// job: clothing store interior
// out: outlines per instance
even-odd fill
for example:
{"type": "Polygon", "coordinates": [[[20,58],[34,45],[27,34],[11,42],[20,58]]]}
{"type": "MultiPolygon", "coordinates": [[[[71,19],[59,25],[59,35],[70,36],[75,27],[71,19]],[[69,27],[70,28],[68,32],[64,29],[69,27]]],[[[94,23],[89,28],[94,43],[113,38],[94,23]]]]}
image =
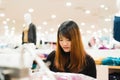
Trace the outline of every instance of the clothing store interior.
{"type": "Polygon", "coordinates": [[[0,80],[120,80],[120,0],[0,0],[0,80]]]}

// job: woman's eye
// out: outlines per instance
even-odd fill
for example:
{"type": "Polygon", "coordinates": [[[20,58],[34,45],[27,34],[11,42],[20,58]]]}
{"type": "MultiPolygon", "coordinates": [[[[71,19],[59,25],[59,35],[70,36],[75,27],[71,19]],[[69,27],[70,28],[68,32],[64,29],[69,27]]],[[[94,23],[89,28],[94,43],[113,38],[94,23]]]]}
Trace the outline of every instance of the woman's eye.
{"type": "Polygon", "coordinates": [[[67,39],[67,41],[70,41],[70,39],[67,39]]]}
{"type": "Polygon", "coordinates": [[[59,41],[63,41],[61,38],[59,41]]]}

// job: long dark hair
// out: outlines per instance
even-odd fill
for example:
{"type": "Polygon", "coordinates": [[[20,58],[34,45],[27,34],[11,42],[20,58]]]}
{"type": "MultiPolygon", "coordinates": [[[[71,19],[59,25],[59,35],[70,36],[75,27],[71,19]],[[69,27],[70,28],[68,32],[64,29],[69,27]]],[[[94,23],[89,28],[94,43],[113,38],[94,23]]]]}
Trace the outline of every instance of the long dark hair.
{"type": "Polygon", "coordinates": [[[76,73],[83,69],[83,68],[85,65],[85,54],[86,56],[85,52],[84,47],[83,45],[81,36],[79,28],[77,24],[73,21],[66,21],[62,23],[59,28],[57,34],[57,44],[56,48],[55,61],[55,66],[61,71],[65,71],[64,68],[67,59],[63,56],[62,56],[61,52],[62,54],[62,49],[59,43],[59,39],[61,35],[67,38],[71,41],[71,45],[70,58],[70,62],[68,66],[68,67],[71,73],[72,72],[76,72],[76,73]]]}

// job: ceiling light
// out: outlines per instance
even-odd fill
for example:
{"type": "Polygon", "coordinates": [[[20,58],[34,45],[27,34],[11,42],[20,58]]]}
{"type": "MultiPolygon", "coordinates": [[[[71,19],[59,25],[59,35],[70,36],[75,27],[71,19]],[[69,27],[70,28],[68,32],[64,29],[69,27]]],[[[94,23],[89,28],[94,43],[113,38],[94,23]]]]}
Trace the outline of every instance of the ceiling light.
{"type": "Polygon", "coordinates": [[[106,18],[105,21],[107,22],[112,20],[110,18],[106,18]]]}
{"type": "Polygon", "coordinates": [[[84,30],[80,29],[80,33],[81,32],[84,30]]]}
{"type": "Polygon", "coordinates": [[[0,17],[4,17],[6,15],[4,13],[0,13],[0,17]]]}
{"type": "Polygon", "coordinates": [[[104,8],[106,6],[104,5],[100,5],[101,8],[104,8]]]}
{"type": "Polygon", "coordinates": [[[7,24],[7,22],[5,21],[3,21],[3,24],[7,24]]]}
{"type": "Polygon", "coordinates": [[[85,24],[86,23],[82,22],[81,25],[84,26],[85,24]]]}
{"type": "Polygon", "coordinates": [[[66,2],[66,6],[71,6],[73,4],[70,2],[66,2]]]}
{"type": "Polygon", "coordinates": [[[9,17],[8,19],[7,17],[6,21],[10,21],[9,17]]]}
{"type": "Polygon", "coordinates": [[[70,20],[74,20],[72,19],[67,19],[70,20]]]}
{"type": "Polygon", "coordinates": [[[85,12],[86,14],[90,14],[90,10],[86,10],[85,12]]]}
{"type": "Polygon", "coordinates": [[[91,25],[91,28],[95,28],[95,25],[91,25]]]}
{"type": "Polygon", "coordinates": [[[12,27],[11,30],[15,30],[15,27],[12,27]]]}
{"type": "Polygon", "coordinates": [[[55,29],[51,28],[50,31],[53,32],[54,30],[55,29]]]}
{"type": "Polygon", "coordinates": [[[47,22],[45,21],[44,20],[43,25],[47,25],[47,22]]]}
{"type": "Polygon", "coordinates": [[[15,23],[17,21],[14,20],[11,22],[15,23]]]}
{"type": "Polygon", "coordinates": [[[24,27],[27,25],[23,24],[23,28],[24,27]]]}
{"type": "Polygon", "coordinates": [[[56,15],[52,14],[54,15],[51,15],[52,20],[53,19],[56,18],[56,15]]]}
{"type": "Polygon", "coordinates": [[[32,8],[31,8],[27,11],[32,12],[35,10],[32,8]]]}
{"type": "Polygon", "coordinates": [[[108,10],[107,6],[105,9],[106,10],[108,10]]]}

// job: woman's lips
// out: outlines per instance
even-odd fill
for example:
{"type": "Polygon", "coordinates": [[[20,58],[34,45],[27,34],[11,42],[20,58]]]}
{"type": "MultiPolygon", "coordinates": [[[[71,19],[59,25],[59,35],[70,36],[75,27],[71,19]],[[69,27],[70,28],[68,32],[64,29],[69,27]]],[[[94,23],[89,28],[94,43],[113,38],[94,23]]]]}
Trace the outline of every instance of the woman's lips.
{"type": "Polygon", "coordinates": [[[65,49],[69,49],[69,47],[62,47],[65,49]]]}

